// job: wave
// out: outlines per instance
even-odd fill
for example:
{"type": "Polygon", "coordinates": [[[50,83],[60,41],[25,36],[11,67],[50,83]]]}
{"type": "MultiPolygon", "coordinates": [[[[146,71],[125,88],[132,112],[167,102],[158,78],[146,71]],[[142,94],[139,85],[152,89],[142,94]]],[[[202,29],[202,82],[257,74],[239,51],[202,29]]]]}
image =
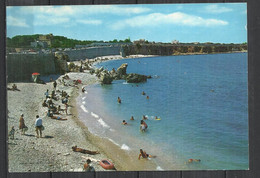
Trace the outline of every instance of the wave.
{"type": "Polygon", "coordinates": [[[91,115],[96,118],[98,118],[100,117],[96,114],[92,112],[91,111],[91,115]]]}
{"type": "Polygon", "coordinates": [[[120,146],[120,145],[110,138],[107,139],[116,145],[119,146],[120,146]]]}
{"type": "Polygon", "coordinates": [[[130,150],[130,147],[125,144],[124,143],[121,147],[121,149],[126,150],[130,150]]]}
{"type": "Polygon", "coordinates": [[[110,126],[105,123],[101,117],[98,121],[104,128],[110,128],[110,126]]]}
{"type": "Polygon", "coordinates": [[[87,97],[83,97],[82,100],[85,100],[86,98],[87,97]]]}
{"type": "Polygon", "coordinates": [[[85,105],[87,103],[84,101],[81,103],[85,105]]]}
{"type": "Polygon", "coordinates": [[[128,84],[130,83],[124,82],[122,83],[124,84],[128,84]]]}
{"type": "Polygon", "coordinates": [[[80,106],[83,111],[87,113],[89,113],[89,111],[84,107],[86,106],[82,105],[80,106]]]}

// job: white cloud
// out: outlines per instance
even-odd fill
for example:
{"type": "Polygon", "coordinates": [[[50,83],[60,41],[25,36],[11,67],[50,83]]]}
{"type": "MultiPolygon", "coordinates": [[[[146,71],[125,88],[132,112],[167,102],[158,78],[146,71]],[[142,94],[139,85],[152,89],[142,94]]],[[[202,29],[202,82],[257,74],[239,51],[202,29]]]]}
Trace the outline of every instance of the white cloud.
{"type": "Polygon", "coordinates": [[[22,19],[11,16],[7,16],[7,26],[11,26],[22,27],[28,27],[30,26],[26,23],[25,19],[22,19]]]}
{"type": "Polygon", "coordinates": [[[229,23],[226,21],[215,19],[207,19],[197,16],[189,15],[184,13],[178,12],[174,12],[176,13],[166,14],[158,13],[154,13],[147,15],[143,16],[139,16],[129,19],[127,19],[123,21],[119,21],[114,24],[112,24],[112,29],[116,29],[114,30],[121,29],[127,27],[135,27],[152,26],[156,26],[164,24],[172,24],[186,26],[207,26],[205,27],[214,26],[221,26],[226,25],[229,23]]]}
{"type": "Polygon", "coordinates": [[[100,20],[76,20],[76,22],[89,25],[98,25],[102,24],[102,21],[100,20]]]}
{"type": "Polygon", "coordinates": [[[53,18],[49,16],[40,15],[36,15],[34,21],[33,20],[34,24],[35,25],[39,25],[43,26],[54,25],[66,24],[70,22],[70,19],[66,17],[57,17],[53,18]]]}
{"type": "Polygon", "coordinates": [[[218,5],[214,4],[206,6],[203,12],[217,14],[229,12],[233,11],[233,9],[226,7],[222,7],[218,5]]]}
{"type": "Polygon", "coordinates": [[[74,16],[94,14],[116,14],[125,15],[138,14],[150,11],[150,9],[149,8],[141,7],[129,7],[110,5],[87,5],[85,6],[32,6],[22,7],[21,10],[22,13],[29,13],[46,15],[59,16],[74,16]]]}

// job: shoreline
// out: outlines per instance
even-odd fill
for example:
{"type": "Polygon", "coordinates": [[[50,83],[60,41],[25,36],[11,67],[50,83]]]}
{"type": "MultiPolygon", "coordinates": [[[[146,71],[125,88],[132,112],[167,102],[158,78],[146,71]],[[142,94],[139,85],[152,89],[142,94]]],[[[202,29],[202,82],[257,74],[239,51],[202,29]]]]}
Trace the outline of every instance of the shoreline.
{"type": "MultiPolygon", "coordinates": [[[[140,160],[137,159],[139,153],[127,152],[109,140],[90,133],[87,126],[80,120],[77,105],[77,98],[80,97],[81,91],[81,87],[85,85],[91,85],[98,81],[97,77],[88,73],[89,72],[79,73],[72,72],[67,73],[71,79],[82,79],[83,83],[78,86],[78,88],[70,86],[67,87],[63,86],[59,82],[58,89],[67,91],[71,95],[69,104],[73,106],[69,110],[71,115],[66,116],[63,112],[61,116],[69,119],[66,121],[59,121],[50,119],[42,115],[46,115],[46,109],[42,108],[41,103],[45,97],[43,93],[48,89],[52,89],[52,82],[49,82],[45,85],[30,83],[17,83],[18,87],[22,91],[8,91],[7,98],[8,96],[8,130],[10,130],[11,126],[15,126],[16,130],[15,139],[7,141],[8,145],[9,171],[12,172],[79,172],[83,171],[83,164],[87,161],[82,156],[93,158],[93,160],[99,159],[108,159],[114,163],[117,170],[120,171],[157,171],[156,166],[152,161],[140,160]],[[45,128],[42,135],[46,138],[35,138],[34,123],[36,114],[39,114],[43,119],[43,124],[45,128]],[[101,152],[101,154],[95,155],[86,155],[73,152],[71,147],[75,145],[85,149],[93,150],[91,151],[97,150],[101,152]],[[29,129],[25,135],[20,135],[20,132],[17,128],[19,121],[19,117],[22,112],[25,116],[25,123],[29,129]]],[[[104,56],[96,60],[92,58],[92,66],[94,62],[101,62],[109,60],[115,60],[128,59],[126,58],[120,58],[113,56],[104,56]]],[[[92,164],[97,171],[106,171],[96,161],[92,164]]],[[[144,57],[157,57],[153,56],[138,55],[138,56],[127,58],[144,57]]],[[[12,82],[7,85],[11,86],[12,82]]]]}

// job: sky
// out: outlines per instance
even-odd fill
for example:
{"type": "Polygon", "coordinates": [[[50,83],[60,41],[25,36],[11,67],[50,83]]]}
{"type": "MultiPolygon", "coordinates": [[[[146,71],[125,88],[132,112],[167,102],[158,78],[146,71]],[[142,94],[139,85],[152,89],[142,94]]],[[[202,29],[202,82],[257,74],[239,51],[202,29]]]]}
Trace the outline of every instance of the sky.
{"type": "Polygon", "coordinates": [[[99,40],[108,41],[116,39],[121,40],[129,38],[133,41],[140,39],[144,39],[149,41],[162,42],[171,42],[175,40],[182,42],[194,42],[233,43],[242,43],[247,42],[247,7],[246,3],[197,3],[195,4],[156,4],[122,5],[80,5],[66,6],[8,6],[6,11],[7,37],[13,37],[17,35],[46,34],[52,33],[54,35],[64,36],[72,39],[85,40],[99,40]]]}

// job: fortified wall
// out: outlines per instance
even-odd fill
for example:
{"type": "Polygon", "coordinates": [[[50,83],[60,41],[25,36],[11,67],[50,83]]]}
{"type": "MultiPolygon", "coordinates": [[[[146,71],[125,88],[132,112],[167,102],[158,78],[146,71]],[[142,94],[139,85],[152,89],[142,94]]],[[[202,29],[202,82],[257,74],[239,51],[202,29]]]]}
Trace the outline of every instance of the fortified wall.
{"type": "Polygon", "coordinates": [[[9,82],[26,81],[30,81],[31,79],[31,74],[35,72],[37,72],[43,75],[55,74],[56,73],[54,60],[55,60],[55,58],[53,54],[22,54],[18,53],[20,54],[7,54],[6,65],[7,63],[7,81],[9,82]]]}
{"type": "Polygon", "coordinates": [[[70,61],[81,60],[81,59],[84,60],[87,58],[89,59],[102,56],[115,55],[120,55],[120,46],[117,46],[113,47],[92,47],[85,49],[79,49],[64,51],[69,57],[70,61]]]}

